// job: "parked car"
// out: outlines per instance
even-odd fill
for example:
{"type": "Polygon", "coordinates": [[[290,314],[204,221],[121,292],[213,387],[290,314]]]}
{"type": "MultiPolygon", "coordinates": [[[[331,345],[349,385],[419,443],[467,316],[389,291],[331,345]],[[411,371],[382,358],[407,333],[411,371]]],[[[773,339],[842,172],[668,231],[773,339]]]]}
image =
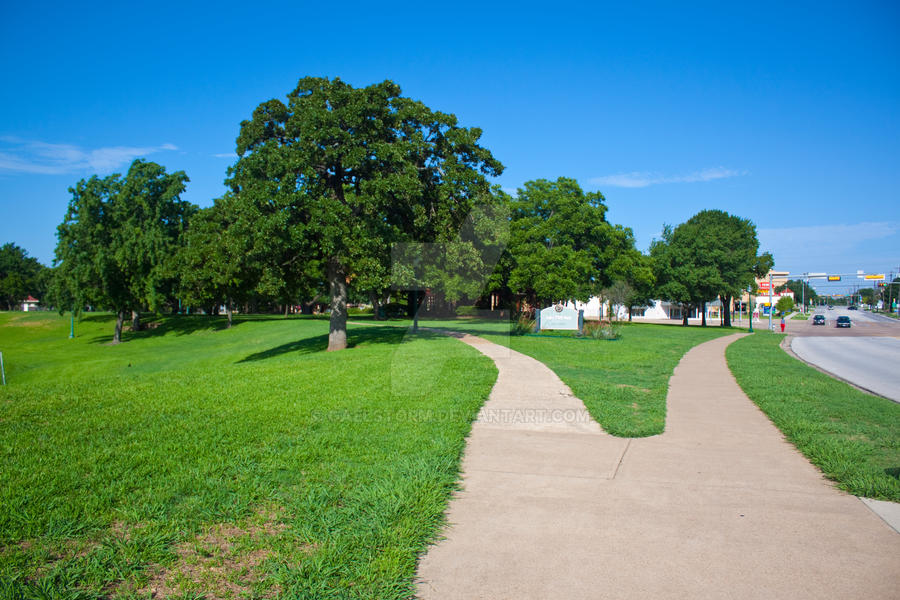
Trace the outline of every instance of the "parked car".
{"type": "Polygon", "coordinates": [[[828,305],[827,308],[829,310],[833,310],[833,305],[828,305]]]}
{"type": "Polygon", "coordinates": [[[858,310],[858,307],[854,305],[850,305],[849,307],[848,305],[848,310],[858,310]]]}
{"type": "Polygon", "coordinates": [[[851,328],[851,320],[849,316],[843,315],[838,317],[836,323],[836,327],[840,328],[842,327],[851,328]]]}
{"type": "Polygon", "coordinates": [[[815,325],[825,325],[826,320],[824,315],[819,314],[815,314],[817,315],[814,315],[812,324],[815,325]]]}

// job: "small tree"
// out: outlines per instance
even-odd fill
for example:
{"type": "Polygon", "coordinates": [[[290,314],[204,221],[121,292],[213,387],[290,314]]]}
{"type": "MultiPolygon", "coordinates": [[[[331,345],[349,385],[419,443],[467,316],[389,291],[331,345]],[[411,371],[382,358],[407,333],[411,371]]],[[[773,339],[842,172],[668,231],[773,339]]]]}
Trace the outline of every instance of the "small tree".
{"type": "Polygon", "coordinates": [[[0,247],[0,306],[7,310],[11,310],[29,295],[41,298],[46,290],[47,268],[27,253],[24,249],[12,243],[8,243],[0,247]]]}
{"type": "Polygon", "coordinates": [[[608,317],[610,321],[618,320],[618,308],[626,306],[634,291],[631,285],[624,281],[618,280],[602,291],[602,298],[609,307],[608,317]]]}
{"type": "Polygon", "coordinates": [[[177,259],[181,297],[190,305],[214,306],[225,304],[228,329],[232,326],[234,304],[247,299],[259,277],[250,254],[252,239],[250,235],[239,228],[240,222],[233,210],[230,193],[215,201],[214,205],[201,210],[192,219],[183,244],[178,250],[177,259]]]}
{"type": "Polygon", "coordinates": [[[510,239],[507,256],[502,262],[509,271],[508,286],[514,293],[523,294],[530,305],[548,304],[560,300],[587,300],[618,279],[627,280],[629,273],[623,257],[635,252],[633,236],[630,229],[611,225],[606,218],[607,209],[604,196],[598,192],[584,192],[574,179],[561,177],[554,181],[542,179],[526,182],[511,205],[510,239]]]}
{"type": "Polygon", "coordinates": [[[776,304],[775,309],[779,312],[783,314],[789,312],[793,309],[794,303],[793,299],[788,296],[783,296],[779,298],[776,304]]]}
{"type": "MultiPolygon", "coordinates": [[[[665,299],[705,307],[705,302],[720,295],[724,305],[724,326],[730,326],[730,309],[733,297],[738,295],[757,278],[767,273],[774,261],[769,253],[758,254],[758,242],[755,226],[751,221],[734,216],[719,210],[704,210],[676,228],[666,227],[662,240],[651,245],[651,254],[654,258],[659,293],[665,299]]],[[[705,326],[705,310],[702,311],[705,326]]]]}
{"type": "Polygon", "coordinates": [[[196,206],[179,199],[189,178],[182,172],[167,174],[163,166],[138,159],[133,162],[124,178],[118,173],[102,179],[96,176],[80,181],[69,190],[72,195],[64,221],[58,228],[54,278],[54,295],[60,303],[59,310],[71,308],[77,312],[87,304],[108,308],[117,313],[113,342],[120,343],[123,321],[130,311],[135,318],[144,305],[156,310],[173,291],[176,281],[172,261],[188,220],[197,210],[196,206]]]}

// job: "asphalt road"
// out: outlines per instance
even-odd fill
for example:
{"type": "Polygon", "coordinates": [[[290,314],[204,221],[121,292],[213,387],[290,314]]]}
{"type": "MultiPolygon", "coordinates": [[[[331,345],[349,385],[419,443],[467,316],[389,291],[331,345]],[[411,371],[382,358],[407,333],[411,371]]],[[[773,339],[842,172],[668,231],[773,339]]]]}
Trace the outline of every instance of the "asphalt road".
{"type": "Polygon", "coordinates": [[[788,333],[794,336],[791,343],[792,351],[806,361],[841,378],[873,392],[900,403],[900,322],[863,311],[851,311],[836,307],[832,310],[818,310],[826,316],[826,326],[812,326],[812,320],[790,322],[788,333]],[[839,329],[834,326],[838,315],[850,315],[852,325],[850,329],[839,329]]]}
{"type": "MultiPolygon", "coordinates": [[[[893,337],[900,337],[900,320],[894,319],[860,310],[851,311],[837,306],[831,310],[820,308],[816,310],[816,314],[823,314],[826,318],[826,324],[822,326],[813,325],[812,316],[807,321],[787,319],[787,333],[793,336],[862,337],[882,336],[893,337]],[[851,328],[836,328],[836,320],[839,315],[848,315],[851,320],[851,328]]],[[[779,330],[778,324],[779,320],[774,318],[775,331],[779,330]]],[[[763,328],[767,327],[768,321],[764,320],[761,324],[763,328]]],[[[760,323],[755,322],[754,327],[760,327],[760,323]]]]}

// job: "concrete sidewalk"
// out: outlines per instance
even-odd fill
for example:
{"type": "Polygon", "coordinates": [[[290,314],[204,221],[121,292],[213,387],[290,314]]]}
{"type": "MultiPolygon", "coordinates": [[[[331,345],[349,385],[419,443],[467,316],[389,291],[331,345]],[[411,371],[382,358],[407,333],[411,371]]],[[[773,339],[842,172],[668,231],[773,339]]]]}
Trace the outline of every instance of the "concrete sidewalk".
{"type": "Polygon", "coordinates": [[[496,361],[500,377],[471,434],[463,465],[463,490],[450,504],[446,539],[431,548],[419,564],[419,596],[426,599],[523,598],[896,598],[900,582],[900,536],[854,497],[837,490],[791,446],[737,386],[725,364],[724,349],[740,335],[708,341],[686,353],[670,382],[666,432],[658,437],[629,440],[609,436],[585,417],[584,406],[546,366],[524,355],[469,335],[461,338],[496,361]]]}

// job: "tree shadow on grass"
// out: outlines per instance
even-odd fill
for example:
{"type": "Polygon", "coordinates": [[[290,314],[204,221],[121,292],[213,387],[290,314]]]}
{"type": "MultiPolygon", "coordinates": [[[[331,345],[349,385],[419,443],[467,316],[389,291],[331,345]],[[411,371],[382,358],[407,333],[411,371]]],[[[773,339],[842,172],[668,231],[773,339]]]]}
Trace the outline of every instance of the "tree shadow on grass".
{"type": "MultiPolygon", "coordinates": [[[[122,335],[123,343],[134,340],[150,339],[170,335],[183,336],[202,331],[221,331],[227,329],[227,318],[218,316],[195,315],[168,315],[159,317],[149,316],[142,316],[142,329],[137,332],[130,331],[130,319],[126,320],[122,335]]],[[[96,336],[88,341],[92,343],[108,343],[112,341],[115,319],[114,315],[94,315],[81,319],[85,321],[105,323],[109,324],[109,334],[96,336]]],[[[240,321],[235,320],[233,325],[238,325],[240,321]]]]}
{"type": "MultiPolygon", "coordinates": [[[[422,330],[413,335],[408,329],[394,326],[367,326],[352,329],[349,333],[348,350],[359,346],[384,345],[398,345],[407,337],[415,339],[426,339],[441,338],[445,336],[437,332],[422,330]]],[[[244,363],[270,359],[283,355],[293,353],[304,355],[326,351],[328,343],[328,334],[324,334],[312,337],[307,337],[248,355],[236,363],[244,363]]]]}
{"type": "MultiPolygon", "coordinates": [[[[142,319],[143,330],[136,332],[130,332],[130,318],[125,321],[122,337],[123,343],[134,340],[149,339],[170,335],[180,336],[192,334],[203,331],[219,332],[227,329],[227,317],[223,315],[161,315],[143,314],[142,319]]],[[[234,315],[233,328],[245,323],[268,321],[303,320],[323,320],[322,316],[293,315],[286,317],[280,314],[253,314],[249,315],[234,315]]],[[[95,323],[109,323],[109,334],[96,336],[88,341],[91,343],[102,344],[111,343],[116,315],[104,313],[80,317],[80,321],[95,323]]]]}

